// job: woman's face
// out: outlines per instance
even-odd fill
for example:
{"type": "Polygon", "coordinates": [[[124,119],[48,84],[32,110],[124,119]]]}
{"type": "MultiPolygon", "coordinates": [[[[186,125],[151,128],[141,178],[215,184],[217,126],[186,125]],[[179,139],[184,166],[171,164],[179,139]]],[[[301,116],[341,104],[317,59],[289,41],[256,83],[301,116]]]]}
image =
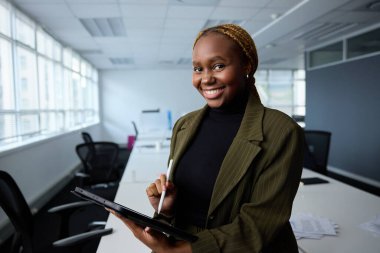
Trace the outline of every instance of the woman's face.
{"type": "Polygon", "coordinates": [[[193,50],[192,58],[193,62],[193,72],[192,79],[193,85],[205,99],[210,107],[217,108],[224,106],[231,102],[235,97],[245,91],[246,83],[246,76],[248,72],[247,66],[243,66],[242,53],[236,44],[226,36],[213,32],[201,37],[196,44],[193,50]]]}

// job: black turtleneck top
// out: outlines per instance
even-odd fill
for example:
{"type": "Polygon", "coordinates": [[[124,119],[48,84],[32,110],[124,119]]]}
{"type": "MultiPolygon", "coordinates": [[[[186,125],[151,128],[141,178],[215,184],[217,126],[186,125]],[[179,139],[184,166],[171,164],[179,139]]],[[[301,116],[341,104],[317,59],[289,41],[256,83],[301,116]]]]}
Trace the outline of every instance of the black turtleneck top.
{"type": "Polygon", "coordinates": [[[174,177],[174,183],[178,190],[178,194],[176,204],[176,222],[178,227],[193,225],[204,229],[208,210],[214,185],[223,160],[240,126],[244,113],[248,98],[245,94],[244,97],[237,99],[227,107],[218,109],[209,108],[198,129],[195,137],[184,153],[177,166],[174,177]]]}

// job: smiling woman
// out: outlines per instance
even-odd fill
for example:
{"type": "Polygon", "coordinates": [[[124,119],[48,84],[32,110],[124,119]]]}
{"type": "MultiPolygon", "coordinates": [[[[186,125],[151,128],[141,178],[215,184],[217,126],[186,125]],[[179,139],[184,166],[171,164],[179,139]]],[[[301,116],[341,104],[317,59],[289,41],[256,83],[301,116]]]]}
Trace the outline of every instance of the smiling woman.
{"type": "Polygon", "coordinates": [[[146,191],[152,206],[157,209],[162,192],[165,191],[165,199],[159,214],[155,212],[155,217],[166,221],[179,228],[196,235],[199,239],[194,242],[175,241],[151,230],[140,226],[127,219],[120,217],[133,232],[135,236],[155,252],[199,252],[204,253],[225,252],[298,252],[297,245],[289,221],[292,204],[299,184],[302,167],[303,131],[293,120],[283,113],[263,106],[256,90],[254,74],[257,68],[258,61],[255,45],[249,34],[239,26],[227,24],[203,30],[195,41],[193,51],[193,84],[207,103],[202,109],[189,113],[178,120],[174,126],[169,159],[173,159],[172,170],[168,178],[164,175],[149,185],[146,191]]]}

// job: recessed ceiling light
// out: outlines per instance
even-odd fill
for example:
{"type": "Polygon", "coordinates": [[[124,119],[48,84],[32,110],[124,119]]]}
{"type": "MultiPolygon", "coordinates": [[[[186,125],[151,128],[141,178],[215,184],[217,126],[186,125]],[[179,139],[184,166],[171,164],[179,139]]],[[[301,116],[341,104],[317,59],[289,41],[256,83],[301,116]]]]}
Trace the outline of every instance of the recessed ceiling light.
{"type": "Polygon", "coordinates": [[[268,43],[270,44],[265,45],[265,48],[269,49],[270,48],[276,47],[276,44],[272,43],[268,43]]]}
{"type": "Polygon", "coordinates": [[[282,15],[278,13],[272,13],[270,16],[272,20],[274,20],[280,17],[282,15]]]}

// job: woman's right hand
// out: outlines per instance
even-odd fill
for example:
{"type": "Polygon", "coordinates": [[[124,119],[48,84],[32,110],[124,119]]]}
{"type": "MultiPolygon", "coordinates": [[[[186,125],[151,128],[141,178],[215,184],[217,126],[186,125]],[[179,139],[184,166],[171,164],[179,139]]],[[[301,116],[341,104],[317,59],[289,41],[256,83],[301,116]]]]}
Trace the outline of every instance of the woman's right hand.
{"type": "Polygon", "coordinates": [[[173,208],[177,192],[175,187],[173,183],[169,181],[168,182],[165,174],[161,174],[160,177],[150,184],[146,190],[147,195],[152,206],[155,210],[157,212],[160,199],[161,195],[163,191],[166,191],[165,196],[162,207],[160,213],[167,216],[172,216],[173,214],[174,208],[173,208]]]}

